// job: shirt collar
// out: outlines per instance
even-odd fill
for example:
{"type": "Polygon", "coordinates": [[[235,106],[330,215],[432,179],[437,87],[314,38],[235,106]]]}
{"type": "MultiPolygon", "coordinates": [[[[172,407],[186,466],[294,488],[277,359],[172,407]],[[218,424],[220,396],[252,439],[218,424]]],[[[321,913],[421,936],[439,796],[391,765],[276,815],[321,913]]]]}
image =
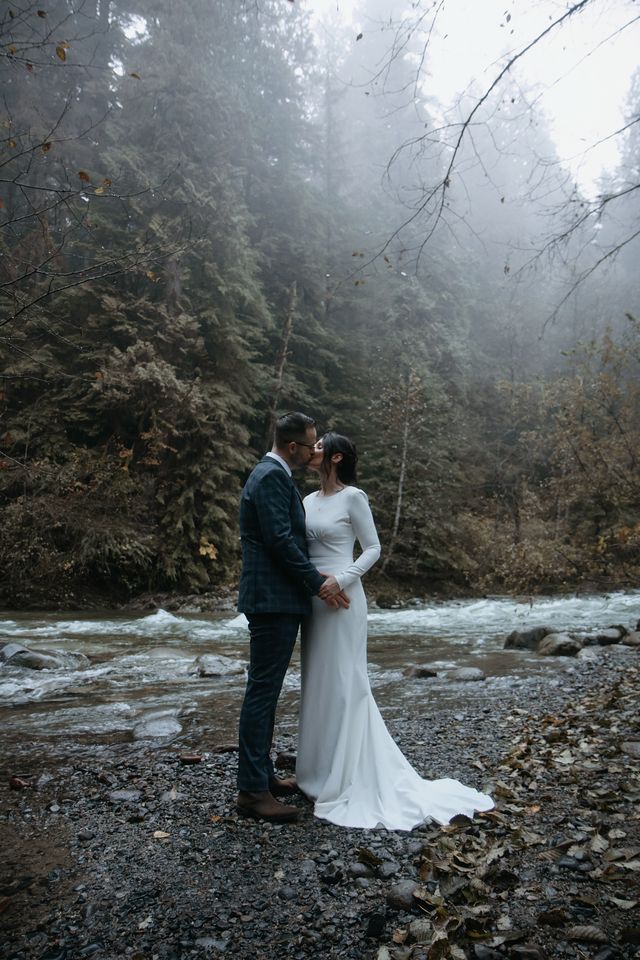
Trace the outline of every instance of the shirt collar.
{"type": "Polygon", "coordinates": [[[292,476],[292,472],[289,465],[281,456],[276,453],[270,451],[265,455],[275,460],[283,466],[290,478],[292,476]]]}

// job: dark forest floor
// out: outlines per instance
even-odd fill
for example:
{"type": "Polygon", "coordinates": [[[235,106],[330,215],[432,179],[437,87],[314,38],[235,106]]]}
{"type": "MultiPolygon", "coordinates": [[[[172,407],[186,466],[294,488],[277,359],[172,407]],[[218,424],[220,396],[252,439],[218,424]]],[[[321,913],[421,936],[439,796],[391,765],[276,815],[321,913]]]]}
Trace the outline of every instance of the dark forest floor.
{"type": "MultiPolygon", "coordinates": [[[[640,734],[638,649],[604,647],[596,658],[563,672],[557,684],[542,678],[491,703],[463,696],[457,708],[431,708],[423,699],[389,724],[396,740],[424,777],[452,776],[493,793],[496,810],[443,828],[425,824],[410,833],[348,830],[315,819],[309,804],[299,825],[275,826],[241,819],[234,810],[236,754],[229,746],[208,744],[200,763],[184,763],[179,743],[154,749],[138,744],[120,744],[104,757],[22,770],[8,757],[0,765],[0,823],[4,849],[0,890],[1,956],[21,960],[129,957],[133,960],[220,957],[248,958],[321,957],[433,960],[437,958],[611,960],[640,956],[640,734]]],[[[296,745],[281,735],[276,746],[285,753],[296,745]]]]}

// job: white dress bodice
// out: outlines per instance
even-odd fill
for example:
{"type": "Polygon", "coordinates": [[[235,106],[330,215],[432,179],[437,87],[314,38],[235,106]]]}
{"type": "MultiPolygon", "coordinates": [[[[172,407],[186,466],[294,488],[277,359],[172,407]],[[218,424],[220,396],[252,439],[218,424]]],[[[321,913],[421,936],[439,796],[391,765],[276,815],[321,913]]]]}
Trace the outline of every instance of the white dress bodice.
{"type": "Polygon", "coordinates": [[[304,498],[309,553],[310,559],[321,572],[334,574],[343,590],[356,582],[373,566],[380,554],[380,544],[366,494],[357,487],[347,486],[333,495],[325,496],[318,491],[304,498]],[[354,546],[357,538],[363,552],[355,562],[353,558],[354,546]]]}

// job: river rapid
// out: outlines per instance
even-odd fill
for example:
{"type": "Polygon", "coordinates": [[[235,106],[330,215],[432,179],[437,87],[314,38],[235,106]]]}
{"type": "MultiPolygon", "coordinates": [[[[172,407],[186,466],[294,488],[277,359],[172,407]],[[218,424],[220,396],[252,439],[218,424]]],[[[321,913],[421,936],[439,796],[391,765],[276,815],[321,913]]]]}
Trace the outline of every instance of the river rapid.
{"type": "MultiPolygon", "coordinates": [[[[243,615],[203,614],[174,614],[162,610],[141,616],[119,613],[62,614],[0,613],[0,644],[20,643],[32,651],[84,655],[81,667],[66,664],[54,669],[37,670],[0,663],[0,717],[4,763],[27,771],[36,760],[77,759],[135,743],[141,748],[177,740],[181,749],[207,751],[234,742],[245,679],[243,667],[248,660],[248,633],[243,615]],[[215,656],[214,665],[221,676],[200,675],[198,658],[215,656]]],[[[369,614],[369,662],[371,683],[384,716],[398,720],[417,699],[426,719],[437,714],[438,703],[446,700],[464,710],[469,703],[500,697],[502,690],[526,686],[545,676],[550,684],[561,684],[564,671],[581,669],[580,660],[545,658],[529,651],[503,650],[504,639],[512,630],[544,625],[554,629],[586,632],[618,623],[634,627],[640,615],[640,591],[591,596],[538,598],[525,601],[503,598],[422,603],[400,610],[371,610],[369,614]],[[447,671],[462,666],[480,667],[488,677],[484,682],[467,683],[447,679],[447,671]],[[409,664],[428,664],[439,672],[433,679],[409,679],[402,674],[409,664]]],[[[296,648],[285,683],[279,717],[279,731],[294,734],[300,685],[299,652],[296,648]]]]}

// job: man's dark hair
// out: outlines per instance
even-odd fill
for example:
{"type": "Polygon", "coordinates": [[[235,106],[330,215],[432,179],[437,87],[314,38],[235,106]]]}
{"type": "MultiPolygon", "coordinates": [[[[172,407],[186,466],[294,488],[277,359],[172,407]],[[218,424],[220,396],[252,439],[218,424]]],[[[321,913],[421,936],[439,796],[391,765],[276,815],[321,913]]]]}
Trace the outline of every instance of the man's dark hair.
{"type": "Polygon", "coordinates": [[[275,446],[279,448],[283,448],[289,443],[294,441],[305,442],[307,429],[316,425],[314,419],[301,412],[290,412],[278,418],[275,425],[275,446]]]}

